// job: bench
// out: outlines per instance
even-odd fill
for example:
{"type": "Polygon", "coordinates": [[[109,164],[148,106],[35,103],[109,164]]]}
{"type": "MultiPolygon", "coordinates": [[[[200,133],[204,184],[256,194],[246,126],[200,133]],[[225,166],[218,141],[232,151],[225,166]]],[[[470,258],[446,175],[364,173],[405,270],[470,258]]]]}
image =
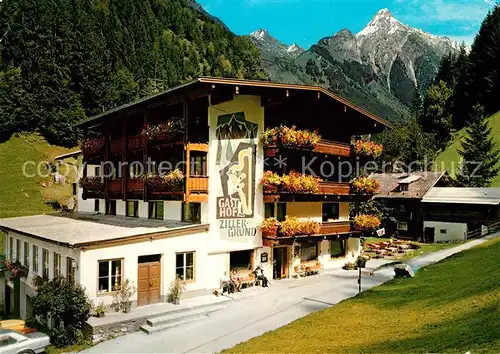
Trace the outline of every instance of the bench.
{"type": "Polygon", "coordinates": [[[249,287],[255,285],[256,281],[254,274],[251,272],[247,272],[249,273],[238,273],[238,276],[242,283],[242,288],[249,287]]]}

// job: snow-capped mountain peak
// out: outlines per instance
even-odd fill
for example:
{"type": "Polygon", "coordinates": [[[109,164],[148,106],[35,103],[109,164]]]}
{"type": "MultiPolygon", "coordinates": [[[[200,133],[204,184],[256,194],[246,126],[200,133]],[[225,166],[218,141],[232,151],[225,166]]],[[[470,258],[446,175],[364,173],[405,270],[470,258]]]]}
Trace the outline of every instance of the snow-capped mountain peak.
{"type": "Polygon", "coordinates": [[[264,40],[267,36],[268,38],[269,34],[267,30],[263,29],[259,29],[255,31],[251,33],[250,32],[250,36],[258,40],[264,40]]]}
{"type": "Polygon", "coordinates": [[[293,43],[292,45],[287,48],[287,52],[290,53],[296,52],[299,51],[303,51],[303,49],[299,47],[296,43],[293,43]]]}
{"type": "Polygon", "coordinates": [[[380,30],[385,30],[388,34],[392,34],[401,29],[408,29],[408,27],[393,17],[390,11],[386,8],[379,10],[373,18],[364,29],[357,33],[356,37],[371,35],[369,34],[375,33],[380,30]]]}

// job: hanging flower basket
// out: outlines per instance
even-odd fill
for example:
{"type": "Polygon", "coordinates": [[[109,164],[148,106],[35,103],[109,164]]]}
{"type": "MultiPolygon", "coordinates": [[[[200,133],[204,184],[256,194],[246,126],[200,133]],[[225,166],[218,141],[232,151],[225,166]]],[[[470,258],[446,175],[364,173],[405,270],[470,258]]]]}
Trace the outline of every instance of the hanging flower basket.
{"type": "Polygon", "coordinates": [[[361,156],[370,156],[374,158],[380,157],[383,151],[383,146],[372,141],[369,141],[357,140],[354,145],[354,147],[355,153],[361,156]]]}
{"type": "Polygon", "coordinates": [[[86,189],[90,191],[99,191],[103,189],[104,185],[101,177],[97,176],[88,176],[80,178],[79,182],[79,187],[82,188],[86,189]]]}
{"type": "Polygon", "coordinates": [[[282,178],[276,173],[269,171],[265,171],[261,180],[261,183],[263,187],[264,193],[273,194],[278,193],[282,185],[282,178]]]}
{"type": "Polygon", "coordinates": [[[183,120],[180,118],[175,118],[167,121],[167,122],[155,125],[150,124],[146,124],[140,133],[140,135],[148,140],[153,141],[170,141],[180,139],[185,131],[185,126],[183,120]]]}
{"type": "Polygon", "coordinates": [[[353,179],[350,184],[352,193],[359,194],[372,194],[376,193],[379,189],[380,185],[379,181],[378,181],[374,179],[362,176],[360,176],[353,179]]]}
{"type": "Polygon", "coordinates": [[[18,261],[14,262],[6,261],[5,264],[7,269],[11,274],[11,278],[27,278],[29,270],[28,267],[22,264],[18,261]]]}
{"type": "Polygon", "coordinates": [[[153,173],[144,175],[142,178],[145,182],[147,186],[153,189],[167,189],[177,190],[181,188],[184,180],[184,175],[181,170],[175,168],[175,170],[167,173],[157,174],[153,173]]]}
{"type": "Polygon", "coordinates": [[[92,139],[87,139],[81,142],[80,146],[82,151],[85,155],[90,155],[98,153],[102,151],[105,144],[105,137],[101,136],[100,137],[90,138],[92,139]]]}
{"type": "Polygon", "coordinates": [[[354,218],[354,228],[358,231],[371,231],[378,228],[380,226],[381,222],[379,218],[375,215],[364,214],[360,215],[359,215],[354,218]]]}

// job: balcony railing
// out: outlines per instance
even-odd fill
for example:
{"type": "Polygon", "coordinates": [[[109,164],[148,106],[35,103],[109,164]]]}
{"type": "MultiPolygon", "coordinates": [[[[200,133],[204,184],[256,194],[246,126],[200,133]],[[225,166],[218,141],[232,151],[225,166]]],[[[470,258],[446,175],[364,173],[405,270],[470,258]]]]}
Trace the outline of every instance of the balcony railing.
{"type": "Polygon", "coordinates": [[[144,146],[145,139],[142,136],[138,135],[136,136],[131,136],[127,138],[127,146],[128,150],[142,149],[144,146]]]}
{"type": "Polygon", "coordinates": [[[115,139],[117,140],[112,140],[110,144],[110,151],[113,155],[114,154],[118,153],[122,151],[122,140],[120,139],[115,139]]]}
{"type": "Polygon", "coordinates": [[[144,182],[142,179],[138,178],[129,178],[127,181],[127,191],[134,192],[138,192],[138,191],[142,192],[144,188],[144,182]]]}
{"type": "Polygon", "coordinates": [[[347,233],[351,231],[351,222],[348,220],[344,220],[340,221],[322,222],[321,227],[320,234],[322,235],[333,234],[343,233],[347,233]]]}
{"type": "MultiPolygon", "coordinates": [[[[317,153],[339,156],[348,157],[352,156],[352,148],[350,144],[343,143],[326,140],[322,139],[317,143],[312,151],[317,153]]],[[[279,149],[278,147],[265,147],[264,153],[266,157],[273,157],[278,155],[279,149]]],[[[302,149],[298,148],[287,148],[290,150],[298,150],[311,151],[311,150],[302,149]]]]}
{"type": "Polygon", "coordinates": [[[319,183],[319,187],[320,191],[318,194],[333,195],[349,195],[350,193],[350,186],[348,182],[337,182],[323,181],[319,183]]]}
{"type": "Polygon", "coordinates": [[[108,182],[108,186],[107,188],[109,192],[116,193],[121,193],[122,191],[122,179],[116,179],[112,180],[109,180],[108,182]]]}

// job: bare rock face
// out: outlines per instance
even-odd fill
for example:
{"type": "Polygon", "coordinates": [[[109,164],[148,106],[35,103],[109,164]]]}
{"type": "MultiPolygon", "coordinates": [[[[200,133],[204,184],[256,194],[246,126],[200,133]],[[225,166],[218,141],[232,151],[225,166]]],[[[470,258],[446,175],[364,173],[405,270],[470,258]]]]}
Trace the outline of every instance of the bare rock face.
{"type": "Polygon", "coordinates": [[[422,93],[432,81],[438,69],[441,58],[448,53],[458,51],[458,44],[446,37],[438,37],[410,27],[395,19],[388,9],[381,9],[362,31],[356,34],[345,28],[332,36],[322,38],[307,50],[296,50],[288,51],[289,47],[274,38],[265,30],[259,30],[252,33],[250,38],[260,50],[264,69],[272,81],[313,84],[323,86],[336,92],[366,109],[385,118],[395,121],[409,112],[415,89],[418,85],[422,93]],[[315,65],[321,72],[313,76],[305,68],[315,65]]]}

